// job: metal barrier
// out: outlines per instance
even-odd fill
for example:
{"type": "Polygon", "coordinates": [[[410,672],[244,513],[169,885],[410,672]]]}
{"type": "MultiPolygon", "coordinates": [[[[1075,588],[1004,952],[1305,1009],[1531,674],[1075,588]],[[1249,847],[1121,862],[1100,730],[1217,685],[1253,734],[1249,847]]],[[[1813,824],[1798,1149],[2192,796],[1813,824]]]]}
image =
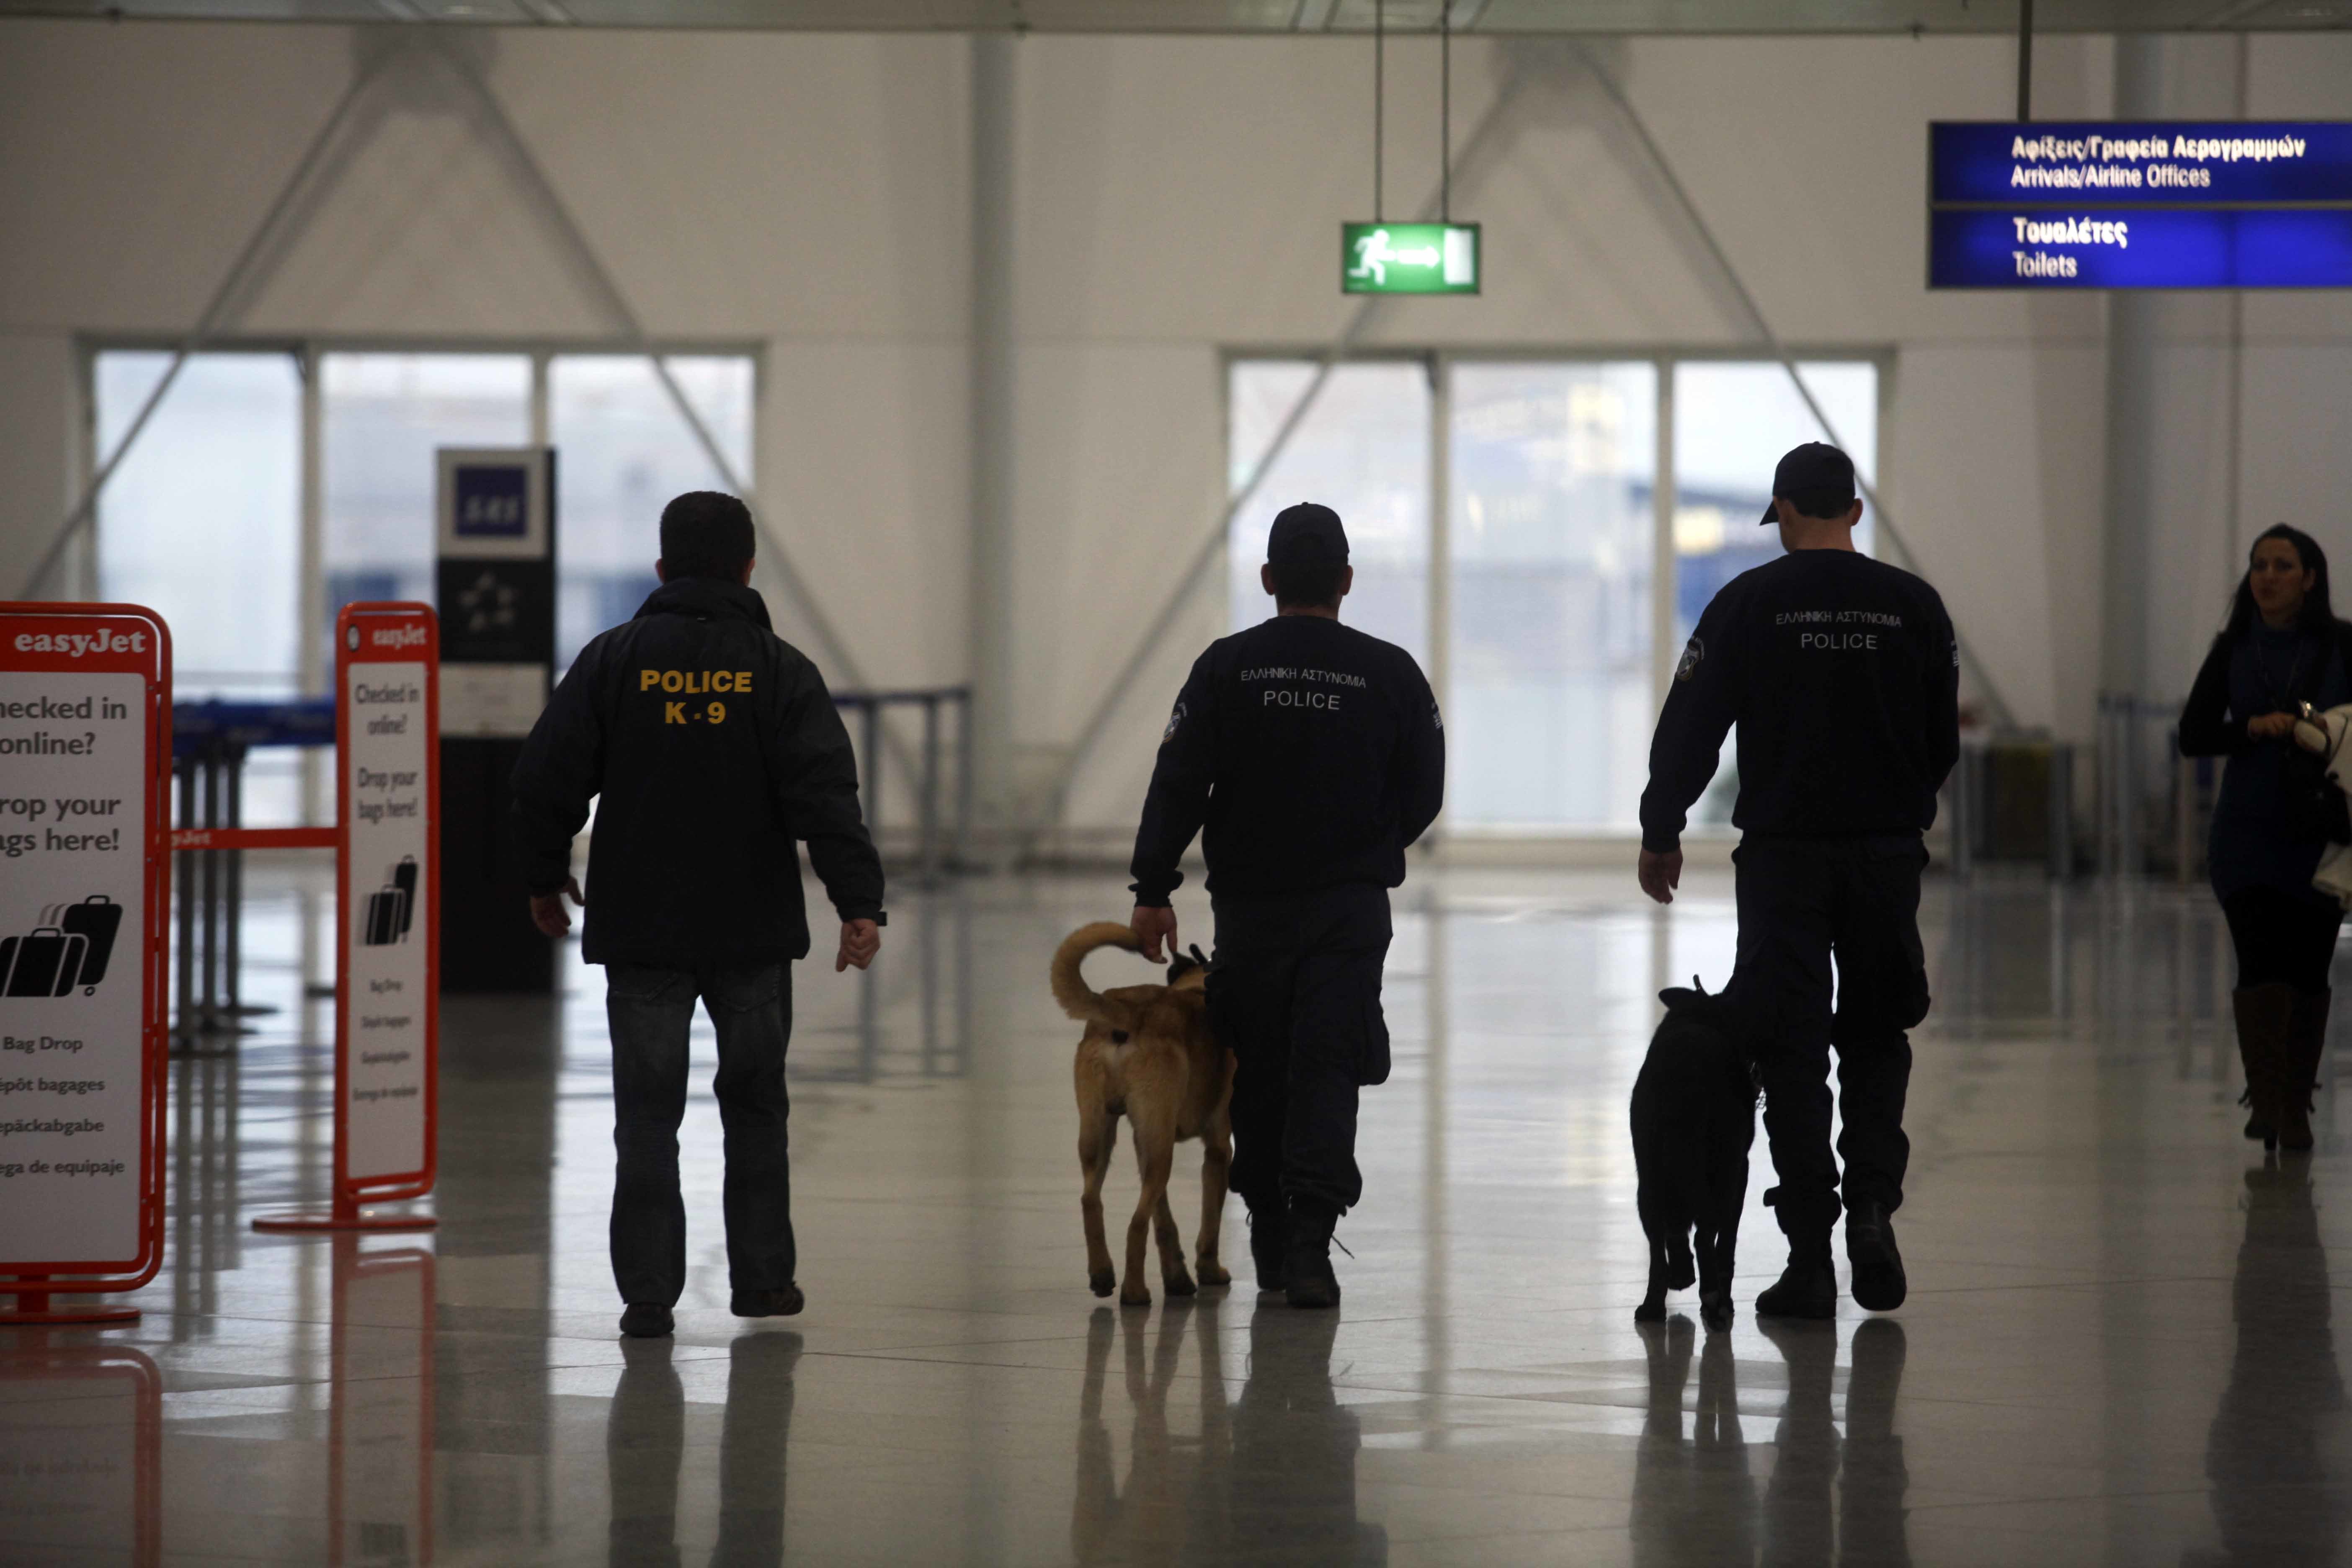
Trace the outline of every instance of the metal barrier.
{"type": "Polygon", "coordinates": [[[961,864],[969,839],[972,810],[972,763],[971,688],[957,687],[868,691],[835,691],[835,707],[858,714],[861,795],[866,822],[878,842],[883,829],[884,716],[890,707],[915,707],[921,710],[922,734],[915,785],[918,800],[916,864],[924,882],[935,882],[943,870],[961,864]],[[942,710],[953,709],[956,721],[956,769],[952,862],[941,823],[942,766],[946,756],[941,726],[942,710]]]}
{"type": "Polygon", "coordinates": [[[2204,836],[2220,775],[2218,759],[2181,759],[2177,744],[2180,702],[2147,700],[2130,694],[2101,693],[2097,704],[2097,867],[2103,877],[2134,877],[2161,870],[2185,885],[2201,871],[2204,836]]]}
{"type": "MultiPolygon", "coordinates": [[[[334,827],[250,829],[242,825],[243,767],[251,750],[271,746],[333,746],[336,708],[332,697],[277,702],[203,701],[173,705],[173,762],[177,804],[173,847],[178,894],[174,1047],[184,1053],[198,1037],[235,1035],[247,1016],[268,1010],[241,1001],[239,938],[245,849],[334,847],[334,827]]],[[[928,884],[961,860],[971,818],[971,689],[961,687],[833,694],[836,708],[856,715],[865,817],[879,839],[882,825],[883,715],[893,706],[920,709],[922,728],[917,778],[916,862],[920,879],[928,884]],[[946,743],[942,721],[944,710],[954,710],[956,763],[952,855],[942,821],[946,743]]]]}
{"type": "Polygon", "coordinates": [[[198,1037],[238,1033],[241,1018],[268,1009],[242,1003],[239,982],[243,851],[251,847],[332,847],[334,828],[250,830],[242,826],[243,769],[249,751],[263,746],[332,746],[335,736],[335,706],[331,698],[268,703],[209,701],[173,705],[173,763],[177,805],[173,842],[177,899],[177,968],[173,1033],[176,1049],[185,1051],[198,1037]]]}

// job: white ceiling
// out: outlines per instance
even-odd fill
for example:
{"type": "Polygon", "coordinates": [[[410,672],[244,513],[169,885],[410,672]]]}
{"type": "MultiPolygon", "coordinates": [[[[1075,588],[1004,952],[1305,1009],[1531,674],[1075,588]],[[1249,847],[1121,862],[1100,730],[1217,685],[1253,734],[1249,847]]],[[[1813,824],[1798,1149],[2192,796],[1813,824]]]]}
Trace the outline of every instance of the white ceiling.
{"type": "MultiPolygon", "coordinates": [[[[487,25],[839,31],[1013,31],[1144,34],[1360,33],[1373,27],[1374,0],[0,0],[0,15],[80,17],[210,18],[268,21],[444,21],[487,25]]],[[[2016,29],[2019,0],[1451,0],[1454,26],[1466,34],[1559,34],[2006,33],[2016,29]]],[[[2324,30],[2352,27],[2352,0],[2036,0],[2036,32],[2324,30]]],[[[1398,31],[1435,30],[1443,0],[1388,0],[1385,21],[1398,31]]]]}

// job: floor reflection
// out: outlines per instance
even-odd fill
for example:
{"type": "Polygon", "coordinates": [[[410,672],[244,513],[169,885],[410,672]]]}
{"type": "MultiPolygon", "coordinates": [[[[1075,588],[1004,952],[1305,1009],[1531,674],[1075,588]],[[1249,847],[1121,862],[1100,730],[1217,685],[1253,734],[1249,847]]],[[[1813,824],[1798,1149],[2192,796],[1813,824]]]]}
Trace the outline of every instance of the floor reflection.
{"type": "MultiPolygon", "coordinates": [[[[726,1401],[720,1443],[717,1540],[709,1558],[710,1568],[774,1568],[784,1560],[787,1453],[794,1397],[794,1370],[804,1346],[798,1332],[761,1331],[740,1335],[730,1343],[726,1401]]],[[[687,1443],[684,1388],[673,1360],[674,1341],[623,1341],[625,1365],[610,1406],[604,1436],[611,1506],[607,1557],[610,1568],[676,1568],[682,1561],[678,1542],[679,1479],[687,1443]]]]}
{"type": "Polygon", "coordinates": [[[1357,1460],[1362,1445],[1360,1419],[1335,1395],[1331,1363],[1340,1314],[1297,1312],[1279,1303],[1260,1304],[1250,1312],[1246,1373],[1240,1396],[1230,1404],[1220,1335],[1229,1303],[1206,1298],[1156,1315],[1097,1308],[1090,1323],[1080,1408],[1071,1545],[1077,1564],[1276,1563],[1355,1567],[1388,1562],[1388,1535],[1358,1517],[1357,1460]],[[1131,1418],[1126,1474],[1120,1478],[1104,1404],[1114,1342],[1122,1350],[1123,1384],[1131,1418]],[[1168,1405],[1181,1375],[1188,1375],[1196,1405],[1189,1434],[1172,1429],[1168,1405]],[[1188,1340],[1193,1347],[1193,1364],[1182,1366],[1188,1340]]]}
{"type": "Polygon", "coordinates": [[[0,1562],[110,1563],[146,1568],[162,1561],[162,1373],[149,1355],[127,1346],[64,1342],[82,1336],[70,1331],[12,1330],[0,1348],[0,1562]]]}
{"type": "Polygon", "coordinates": [[[2245,1172],[2245,1236],[2239,1251],[2232,1297],[2236,1340],[2227,1386],[2210,1428],[2206,1462],[2221,1549],[2214,1563],[2318,1564],[2336,1563],[2352,1511],[2352,1476],[2347,1469],[2352,1430],[2332,1338],[2330,1281],[2307,1160],[2288,1160],[2245,1172]]]}
{"type": "Polygon", "coordinates": [[[1684,1426],[1696,1331],[1688,1318],[1677,1313],[1665,1323],[1639,1326],[1648,1356],[1648,1399],[1633,1482],[1630,1529],[1635,1563],[1663,1568],[1696,1564],[1759,1564],[1772,1568],[1835,1563],[1843,1568],[1906,1568],[1912,1560],[1906,1524],[1908,1473],[1895,1421],[1906,1352],[1904,1329],[1893,1319],[1870,1319],[1853,1327],[1843,1436],[1834,1412],[1840,1325],[1762,1320],[1758,1329],[1781,1357],[1786,1391],[1771,1436],[1769,1477],[1759,1494],[1741,1417],[1732,1335],[1710,1333],[1698,1355],[1698,1384],[1689,1435],[1684,1426]]]}

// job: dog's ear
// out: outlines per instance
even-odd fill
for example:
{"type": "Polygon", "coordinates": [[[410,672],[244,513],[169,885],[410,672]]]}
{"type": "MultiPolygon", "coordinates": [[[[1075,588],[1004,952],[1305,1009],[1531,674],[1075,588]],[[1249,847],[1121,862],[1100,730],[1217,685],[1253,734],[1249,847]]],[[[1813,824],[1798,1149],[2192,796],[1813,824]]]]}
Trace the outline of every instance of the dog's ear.
{"type": "Polygon", "coordinates": [[[1210,960],[1203,954],[1196,943],[1190,947],[1190,955],[1194,963],[1204,970],[1212,967],[1210,960]]]}

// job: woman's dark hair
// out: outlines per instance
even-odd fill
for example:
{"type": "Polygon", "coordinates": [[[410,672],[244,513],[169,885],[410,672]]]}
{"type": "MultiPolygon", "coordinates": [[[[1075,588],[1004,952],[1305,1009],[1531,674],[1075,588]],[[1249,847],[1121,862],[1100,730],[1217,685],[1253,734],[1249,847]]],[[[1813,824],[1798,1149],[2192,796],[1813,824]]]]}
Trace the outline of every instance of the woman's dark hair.
{"type": "Polygon", "coordinates": [[[2274,539],[2286,541],[2295,552],[2303,569],[2312,574],[2314,580],[2304,599],[2296,630],[2305,636],[2332,634],[2336,625],[2330,596],[2328,568],[2325,553],[2315,540],[2301,531],[2281,522],[2263,531],[2249,548],[2249,569],[2235,590],[2223,637],[2233,641],[2246,635],[2260,614],[2251,590],[2251,562],[2253,550],[2264,542],[2274,539]]]}
{"type": "Polygon", "coordinates": [[[1339,604],[1341,578],[1348,569],[1346,563],[1314,562],[1269,565],[1277,607],[1300,607],[1334,608],[1339,604]]]}
{"type": "Polygon", "coordinates": [[[670,578],[701,577],[733,580],[754,554],[754,528],[747,505],[739,498],[720,492],[697,491],[678,495],[663,510],[659,528],[662,560],[670,578]]]}

